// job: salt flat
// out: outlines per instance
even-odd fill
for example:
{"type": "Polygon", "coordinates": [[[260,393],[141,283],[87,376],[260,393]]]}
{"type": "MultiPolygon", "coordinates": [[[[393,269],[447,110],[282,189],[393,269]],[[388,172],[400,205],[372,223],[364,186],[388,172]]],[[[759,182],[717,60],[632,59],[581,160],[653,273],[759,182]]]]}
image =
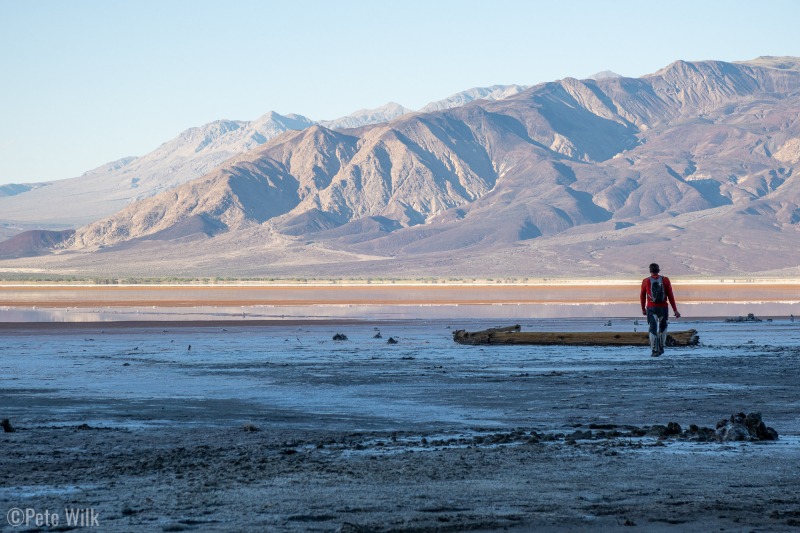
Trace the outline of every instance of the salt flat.
{"type": "MultiPolygon", "coordinates": [[[[0,348],[0,417],[9,419],[18,431],[0,436],[0,466],[7,475],[0,496],[0,508],[62,509],[69,504],[98,510],[103,531],[160,530],[392,531],[493,530],[628,530],[634,524],[649,530],[790,530],[800,521],[800,427],[797,370],[800,359],[800,322],[778,321],[734,324],[717,321],[681,321],[700,332],[701,347],[669,350],[662,358],[651,358],[642,348],[484,347],[455,345],[451,339],[452,328],[476,329],[497,324],[479,320],[386,321],[370,323],[297,323],[267,326],[157,326],[114,328],[99,324],[49,331],[45,336],[24,326],[3,330],[0,348]],[[759,413],[781,436],[775,442],[720,442],[646,434],[654,425],[709,426],[740,411],[759,413]],[[346,333],[348,341],[333,342],[334,333],[346,333]]],[[[607,327],[598,319],[523,321],[524,329],[590,330],[607,327]]],[[[626,330],[636,326],[628,320],[614,320],[611,329],[626,330]]]]}

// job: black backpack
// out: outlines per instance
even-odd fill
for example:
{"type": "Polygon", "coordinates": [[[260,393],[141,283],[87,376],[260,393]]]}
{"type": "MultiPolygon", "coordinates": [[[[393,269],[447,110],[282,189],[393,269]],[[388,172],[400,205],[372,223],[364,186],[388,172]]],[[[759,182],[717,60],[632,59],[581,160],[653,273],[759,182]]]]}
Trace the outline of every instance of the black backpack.
{"type": "Polygon", "coordinates": [[[664,285],[663,281],[663,277],[659,275],[657,278],[650,278],[650,295],[652,302],[657,303],[661,303],[666,301],[666,297],[664,285]]]}

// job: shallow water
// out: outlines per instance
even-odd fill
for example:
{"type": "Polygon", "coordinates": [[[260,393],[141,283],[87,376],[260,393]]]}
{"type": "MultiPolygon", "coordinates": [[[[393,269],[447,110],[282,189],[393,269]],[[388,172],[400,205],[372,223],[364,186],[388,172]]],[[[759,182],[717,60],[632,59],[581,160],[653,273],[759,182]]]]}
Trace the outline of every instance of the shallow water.
{"type": "MultiPolygon", "coordinates": [[[[243,323],[254,320],[319,320],[342,319],[373,320],[529,320],[598,318],[639,317],[638,302],[620,303],[554,303],[430,304],[340,304],[297,305],[193,306],[188,307],[150,306],[80,307],[40,307],[0,306],[0,322],[87,322],[142,321],[239,320],[243,323]]],[[[743,301],[739,302],[681,302],[680,308],[686,317],[737,317],[753,313],[758,316],[787,317],[800,314],[799,302],[743,301]]]]}

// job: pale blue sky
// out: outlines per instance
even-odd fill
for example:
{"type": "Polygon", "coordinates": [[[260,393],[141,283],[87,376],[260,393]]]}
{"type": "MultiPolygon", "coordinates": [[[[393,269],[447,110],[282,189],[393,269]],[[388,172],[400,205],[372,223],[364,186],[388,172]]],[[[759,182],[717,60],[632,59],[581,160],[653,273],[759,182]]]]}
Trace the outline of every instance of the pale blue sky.
{"type": "Polygon", "coordinates": [[[570,76],[584,78],[604,69],[634,77],[653,72],[675,60],[746,60],[762,55],[800,55],[796,25],[800,17],[800,0],[646,1],[405,0],[401,1],[85,0],[0,0],[0,183],[20,183],[67,178],[123,156],[143,155],[187,128],[221,118],[251,120],[268,111],[302,114],[312,119],[330,119],[393,101],[414,109],[463,89],[494,84],[534,84],[570,76]]]}

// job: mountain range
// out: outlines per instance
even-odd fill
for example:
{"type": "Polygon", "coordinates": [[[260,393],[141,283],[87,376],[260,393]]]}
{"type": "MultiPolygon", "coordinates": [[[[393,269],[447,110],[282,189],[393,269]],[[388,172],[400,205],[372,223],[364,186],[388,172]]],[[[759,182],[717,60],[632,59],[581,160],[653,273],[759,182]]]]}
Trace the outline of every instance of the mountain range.
{"type": "MultiPolygon", "coordinates": [[[[332,129],[351,128],[388,121],[413,111],[395,103],[390,103],[379,108],[360,110],[339,119],[314,121],[301,115],[269,112],[253,121],[220,120],[189,129],[144,156],[124,158],[104,165],[75,178],[34,184],[13,184],[0,186],[0,237],[9,236],[29,228],[58,230],[77,227],[114,213],[130,204],[204,175],[230,158],[259,146],[287,131],[304,129],[316,124],[332,129]]],[[[425,108],[447,109],[461,105],[477,98],[494,99],[510,96],[524,89],[520,86],[494,86],[487,88],[474,88],[428,104],[425,108]]]]}
{"type": "MultiPolygon", "coordinates": [[[[703,276],[744,275],[797,276],[800,257],[797,244],[800,227],[800,59],[768,57],[745,62],[677,61],[648,76],[628,78],[605,72],[585,80],[569,78],[525,88],[512,86],[509,94],[487,100],[479,91],[454,99],[454,106],[433,106],[411,114],[399,106],[390,106],[391,118],[339,123],[336,130],[297,116],[282,117],[294,126],[260,143],[243,133],[224,142],[226,159],[204,167],[176,147],[162,146],[162,160],[192,159],[197,176],[174,182],[157,173],[138,182],[154,192],[129,203],[113,214],[59,235],[63,240],[49,236],[38,250],[57,249],[33,259],[7,259],[0,266],[82,273],[286,277],[290,276],[461,277],[563,277],[626,276],[640,273],[654,260],[672,274],[703,276]]],[[[256,127],[220,121],[217,131],[256,131],[256,127]]],[[[18,248],[0,245],[0,255],[21,255],[18,248]]],[[[19,193],[14,199],[41,192],[50,185],[19,193]]],[[[107,172],[123,173],[135,160],[107,172]]]]}

